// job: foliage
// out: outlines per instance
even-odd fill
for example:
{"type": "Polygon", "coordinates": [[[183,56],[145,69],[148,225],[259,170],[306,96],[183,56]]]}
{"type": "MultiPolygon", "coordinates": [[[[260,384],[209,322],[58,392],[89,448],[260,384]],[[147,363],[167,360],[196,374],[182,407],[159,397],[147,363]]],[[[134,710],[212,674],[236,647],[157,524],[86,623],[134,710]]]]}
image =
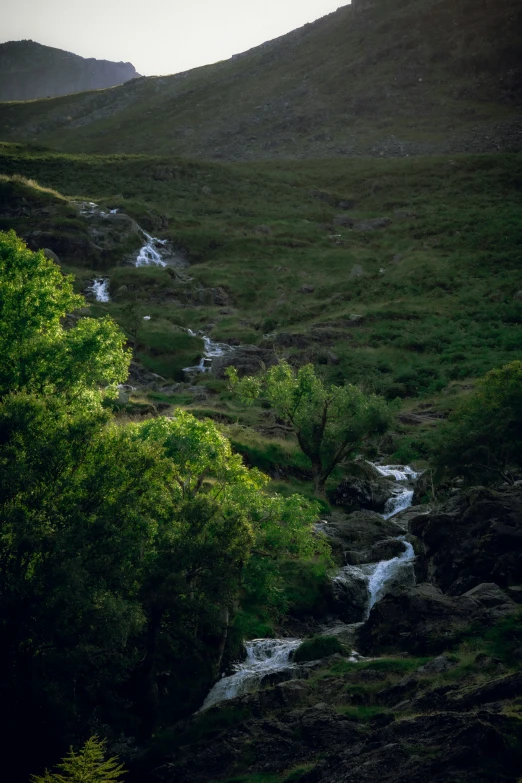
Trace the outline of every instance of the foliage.
{"type": "Polygon", "coordinates": [[[503,367],[491,371],[477,383],[476,388],[460,402],[447,424],[438,433],[436,460],[440,474],[461,475],[476,482],[478,478],[486,482],[505,476],[509,466],[522,466],[522,361],[515,361],[503,367]]]}
{"type": "Polygon", "coordinates": [[[0,396],[22,389],[48,394],[58,394],[73,400],[92,403],[102,398],[101,386],[109,387],[104,393],[115,395],[116,384],[126,379],[130,356],[123,348],[125,337],[110,317],[95,319],[83,318],[73,327],[66,329],[61,322],[64,317],[84,304],[83,298],[73,293],[72,278],[63,276],[56,264],[44,256],[43,252],[34,253],[12,232],[0,234],[0,351],[3,359],[0,374],[0,396]]]}
{"type": "Polygon", "coordinates": [[[392,420],[392,409],[383,398],[373,394],[366,394],[354,385],[336,386],[326,386],[316,373],[312,365],[308,364],[295,371],[285,360],[281,360],[277,365],[269,369],[263,376],[239,378],[234,367],[226,369],[232,388],[245,399],[256,399],[263,393],[275,411],[294,431],[301,449],[311,462],[316,490],[323,493],[326,481],[334,469],[344,458],[353,453],[371,436],[384,433],[392,420]]]}
{"type": "Polygon", "coordinates": [[[320,659],[332,655],[336,653],[343,654],[344,650],[343,646],[337,637],[327,636],[317,636],[303,642],[295,651],[293,657],[294,662],[298,663],[320,659]]]}
{"type": "Polygon", "coordinates": [[[87,740],[83,746],[77,753],[71,748],[68,754],[58,766],[59,772],[51,773],[46,771],[43,776],[31,776],[32,783],[112,783],[121,779],[124,774],[123,766],[118,763],[116,757],[104,760],[106,743],[93,736],[87,740]]]}

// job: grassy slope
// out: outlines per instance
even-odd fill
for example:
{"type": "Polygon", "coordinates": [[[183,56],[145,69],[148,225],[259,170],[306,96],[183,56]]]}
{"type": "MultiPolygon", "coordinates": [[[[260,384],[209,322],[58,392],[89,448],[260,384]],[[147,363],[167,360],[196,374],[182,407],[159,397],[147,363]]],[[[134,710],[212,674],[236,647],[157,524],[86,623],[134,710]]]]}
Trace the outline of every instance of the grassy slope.
{"type": "MultiPolygon", "coordinates": [[[[0,107],[0,138],[36,140],[63,150],[93,152],[154,152],[231,159],[249,159],[349,154],[404,154],[420,143],[425,151],[440,149],[455,136],[496,121],[520,117],[520,59],[522,12],[518,0],[425,0],[377,0],[368,8],[359,1],[264,47],[259,47],[242,57],[175,76],[136,80],[114,89],[0,107]]],[[[483,130],[478,136],[495,135],[494,131],[483,130]]]]}
{"type": "Polygon", "coordinates": [[[519,203],[522,180],[522,164],[517,156],[465,156],[453,159],[365,160],[328,160],[293,163],[212,164],[140,157],[77,157],[27,151],[6,145],[0,149],[0,171],[28,175],[68,195],[78,194],[120,205],[140,219],[155,210],[169,218],[169,228],[163,233],[185,249],[193,262],[191,274],[202,286],[224,286],[235,304],[232,314],[219,314],[222,308],[202,305],[178,307],[168,298],[177,288],[163,270],[121,268],[109,273],[114,286],[125,284],[134,292],[118,294],[108,309],[124,321],[130,299],[140,313],[152,315],[158,331],[170,332],[172,325],[203,327],[214,322],[213,337],[270,346],[274,342],[265,334],[284,332],[303,337],[307,348],[286,348],[289,355],[299,351],[320,364],[329,361],[327,351],[333,350],[340,364],[325,364],[324,371],[333,380],[353,379],[392,397],[437,393],[454,380],[475,376],[520,355],[522,303],[513,296],[522,286],[519,254],[522,234],[519,203]],[[371,232],[331,226],[340,210],[311,193],[319,189],[335,200],[353,198],[357,206],[347,214],[356,218],[386,216],[393,220],[388,228],[371,232]],[[354,263],[363,266],[363,277],[350,276],[354,263]],[[396,217],[396,209],[407,209],[411,217],[396,217]],[[303,284],[314,288],[313,293],[300,293],[303,284]],[[358,322],[349,321],[352,314],[365,316],[358,322]],[[270,233],[258,233],[261,223],[270,233]]]}

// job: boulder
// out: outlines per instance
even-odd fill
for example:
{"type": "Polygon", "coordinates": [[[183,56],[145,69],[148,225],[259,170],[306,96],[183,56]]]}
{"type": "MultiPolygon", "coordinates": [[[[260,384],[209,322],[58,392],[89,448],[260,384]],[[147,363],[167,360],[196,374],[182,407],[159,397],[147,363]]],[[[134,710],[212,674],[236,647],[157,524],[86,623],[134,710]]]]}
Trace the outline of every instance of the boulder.
{"type": "Polygon", "coordinates": [[[522,487],[513,486],[492,490],[481,488],[474,488],[465,492],[460,491],[435,512],[417,516],[409,521],[409,531],[418,538],[416,569],[419,579],[431,582],[447,593],[454,595],[461,594],[481,583],[492,582],[502,587],[519,584],[522,571],[522,487]]]}
{"type": "Polygon", "coordinates": [[[471,623],[476,622],[487,625],[516,610],[518,606],[495,585],[481,585],[468,593],[455,597],[444,594],[432,584],[423,583],[386,596],[374,606],[368,620],[359,632],[360,648],[364,655],[400,650],[419,655],[438,653],[452,646],[471,623]]]}
{"type": "Polygon", "coordinates": [[[400,531],[393,521],[383,519],[382,515],[369,511],[363,510],[346,515],[339,511],[333,512],[327,519],[316,526],[317,530],[327,537],[337,561],[341,564],[346,562],[345,556],[348,551],[353,552],[367,551],[381,541],[396,537],[400,531]]]}
{"type": "Polygon", "coordinates": [[[354,264],[351,269],[349,277],[352,278],[359,278],[363,276],[364,276],[364,271],[362,266],[358,264],[354,264]]]}
{"type": "Polygon", "coordinates": [[[393,494],[394,482],[386,479],[375,472],[376,476],[368,478],[360,476],[347,476],[330,495],[330,500],[335,504],[352,511],[363,508],[383,513],[386,502],[393,494]]]}
{"type": "Polygon", "coordinates": [[[310,285],[302,285],[300,289],[299,288],[300,293],[309,294],[314,293],[315,290],[314,286],[310,285]]]}
{"type": "Polygon", "coordinates": [[[345,566],[337,576],[332,579],[332,609],[335,615],[339,617],[342,621],[349,624],[352,623],[361,622],[365,616],[368,604],[368,582],[365,577],[349,566],[345,566]]]}
{"type": "Polygon", "coordinates": [[[52,250],[49,248],[43,248],[42,252],[46,258],[52,261],[57,264],[61,263],[60,262],[58,255],[52,250]]]}

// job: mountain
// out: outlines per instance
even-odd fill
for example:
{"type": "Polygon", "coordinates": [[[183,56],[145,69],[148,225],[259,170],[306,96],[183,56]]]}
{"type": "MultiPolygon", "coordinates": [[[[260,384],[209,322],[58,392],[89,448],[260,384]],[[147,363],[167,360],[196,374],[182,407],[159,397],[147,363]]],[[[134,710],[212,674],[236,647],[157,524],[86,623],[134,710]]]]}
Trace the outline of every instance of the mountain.
{"type": "Polygon", "coordinates": [[[395,156],[522,149],[522,79],[520,35],[522,10],[519,0],[358,0],[289,34],[223,62],[167,77],[142,78],[109,91],[72,95],[50,101],[1,107],[0,137],[6,140],[27,140],[73,152],[145,152],[231,160],[352,155],[395,156]]]}
{"type": "Polygon", "coordinates": [[[56,48],[45,46],[30,40],[21,40],[0,44],[0,99],[4,101],[23,101],[107,88],[122,84],[139,76],[131,63],[115,62],[85,58],[56,48]]]}

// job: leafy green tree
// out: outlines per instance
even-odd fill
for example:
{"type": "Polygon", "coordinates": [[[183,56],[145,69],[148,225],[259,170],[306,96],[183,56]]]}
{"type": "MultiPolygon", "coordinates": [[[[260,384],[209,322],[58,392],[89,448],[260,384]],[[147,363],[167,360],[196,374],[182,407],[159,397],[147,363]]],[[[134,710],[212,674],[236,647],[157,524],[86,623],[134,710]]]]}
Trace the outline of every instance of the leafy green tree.
{"type": "Polygon", "coordinates": [[[116,757],[105,759],[106,742],[94,736],[87,740],[83,746],[77,753],[71,748],[68,754],[57,767],[59,771],[52,773],[46,770],[43,776],[32,775],[31,779],[32,783],[111,783],[121,780],[125,773],[123,765],[119,764],[116,757]]]}
{"type": "Polygon", "coordinates": [[[490,371],[476,385],[475,389],[462,400],[440,431],[435,446],[435,460],[439,477],[446,475],[459,475],[473,481],[511,480],[508,467],[522,466],[522,361],[515,361],[500,368],[490,371]]]}
{"type": "Polygon", "coordinates": [[[65,328],[63,322],[64,317],[85,305],[84,298],[73,293],[72,278],[64,276],[56,264],[44,256],[43,252],[31,252],[13,231],[6,233],[0,231],[0,353],[2,360],[0,367],[0,398],[7,393],[23,389],[40,393],[59,394],[71,400],[78,400],[84,404],[99,401],[102,395],[100,387],[110,387],[104,392],[115,395],[116,385],[127,377],[131,354],[124,350],[125,336],[109,316],[99,319],[81,318],[73,327],[65,328]]]}
{"type": "Polygon", "coordinates": [[[295,371],[284,359],[262,375],[239,379],[235,368],[228,368],[227,373],[233,389],[246,401],[264,396],[281,419],[293,429],[302,452],[309,458],[312,467],[315,491],[323,495],[326,481],[334,469],[345,457],[359,449],[366,440],[375,435],[384,433],[392,420],[393,405],[387,404],[383,397],[372,394],[366,394],[356,386],[350,384],[343,386],[326,386],[316,374],[311,363],[295,371]]]}

